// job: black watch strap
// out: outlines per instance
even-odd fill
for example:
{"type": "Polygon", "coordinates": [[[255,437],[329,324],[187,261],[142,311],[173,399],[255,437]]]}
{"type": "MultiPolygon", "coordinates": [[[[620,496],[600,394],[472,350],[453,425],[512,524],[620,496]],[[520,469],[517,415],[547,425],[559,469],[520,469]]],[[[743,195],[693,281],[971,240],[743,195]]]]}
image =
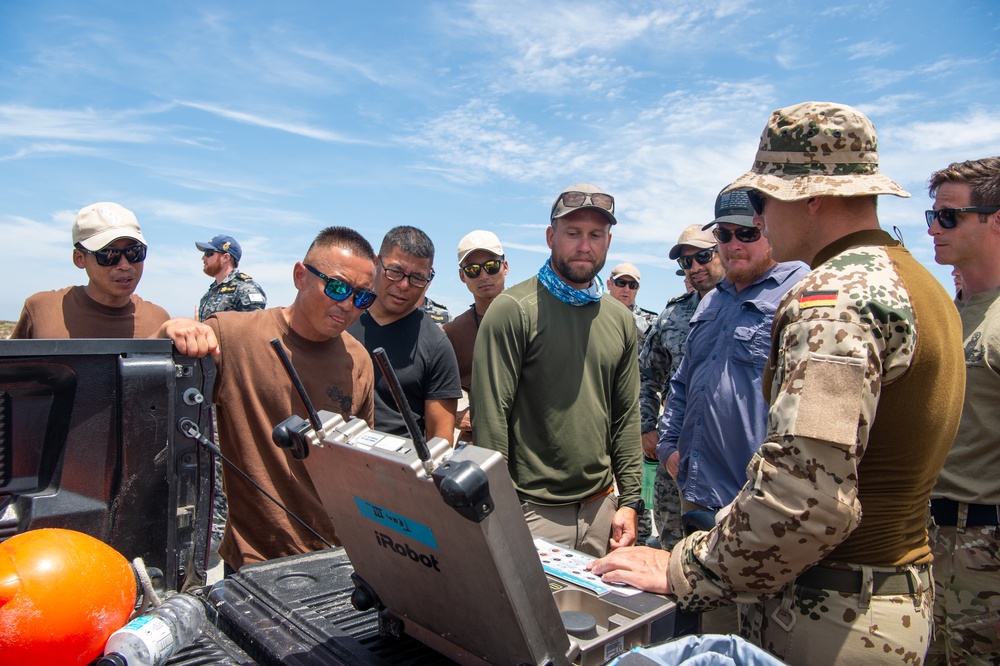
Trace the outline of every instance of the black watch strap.
{"type": "Polygon", "coordinates": [[[620,504],[619,508],[627,507],[633,509],[638,514],[642,514],[645,510],[645,501],[641,498],[636,501],[631,503],[624,504],[620,504]]]}

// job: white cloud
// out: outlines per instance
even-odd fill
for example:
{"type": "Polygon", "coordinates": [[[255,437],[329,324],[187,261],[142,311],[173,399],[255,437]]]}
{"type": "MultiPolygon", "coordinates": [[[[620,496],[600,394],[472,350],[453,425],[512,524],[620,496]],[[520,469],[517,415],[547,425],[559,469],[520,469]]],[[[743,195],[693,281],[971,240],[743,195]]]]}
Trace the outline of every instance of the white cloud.
{"type": "Polygon", "coordinates": [[[0,137],[17,138],[33,138],[92,143],[99,142],[130,143],[147,143],[160,135],[161,131],[154,127],[132,121],[137,112],[113,112],[88,108],[80,110],[69,110],[49,109],[19,105],[3,104],[0,108],[0,137]]]}
{"type": "Polygon", "coordinates": [[[245,112],[228,109],[214,104],[206,103],[178,101],[179,105],[199,110],[241,123],[272,129],[326,142],[372,145],[372,142],[354,138],[327,130],[285,120],[266,117],[245,112]]]}
{"type": "Polygon", "coordinates": [[[873,60],[882,58],[898,51],[899,47],[891,42],[876,40],[870,40],[863,42],[855,43],[846,47],[846,51],[849,53],[848,60],[855,60],[862,59],[865,60],[873,60]]]}

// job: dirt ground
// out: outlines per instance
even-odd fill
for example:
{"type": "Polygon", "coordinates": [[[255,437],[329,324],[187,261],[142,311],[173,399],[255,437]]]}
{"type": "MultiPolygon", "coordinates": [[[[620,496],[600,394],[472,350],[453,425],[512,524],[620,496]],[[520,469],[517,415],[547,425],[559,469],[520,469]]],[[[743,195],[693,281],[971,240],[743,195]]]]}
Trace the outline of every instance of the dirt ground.
{"type": "Polygon", "coordinates": [[[4,321],[0,321],[0,339],[8,339],[11,333],[16,322],[4,321]]]}

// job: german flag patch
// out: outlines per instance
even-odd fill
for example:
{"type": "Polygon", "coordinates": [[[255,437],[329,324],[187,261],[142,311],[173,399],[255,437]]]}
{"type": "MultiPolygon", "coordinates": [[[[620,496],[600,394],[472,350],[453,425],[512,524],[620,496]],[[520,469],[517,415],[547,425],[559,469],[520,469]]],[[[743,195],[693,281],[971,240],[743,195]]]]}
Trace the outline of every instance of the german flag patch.
{"type": "Polygon", "coordinates": [[[804,309],[818,307],[832,307],[836,305],[838,298],[839,290],[828,290],[824,291],[817,291],[805,292],[799,299],[799,303],[800,309],[804,309]]]}

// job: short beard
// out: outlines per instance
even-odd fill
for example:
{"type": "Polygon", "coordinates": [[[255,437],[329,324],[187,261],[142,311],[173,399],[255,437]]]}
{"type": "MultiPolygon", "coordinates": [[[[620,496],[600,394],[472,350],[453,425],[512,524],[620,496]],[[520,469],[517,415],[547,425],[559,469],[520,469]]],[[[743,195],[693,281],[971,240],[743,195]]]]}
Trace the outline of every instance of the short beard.
{"type": "MultiPolygon", "coordinates": [[[[727,268],[725,276],[731,283],[738,284],[751,284],[762,276],[771,266],[773,262],[771,255],[770,245],[768,246],[767,251],[751,264],[741,269],[731,269],[727,268]]],[[[767,243],[766,239],[762,238],[758,242],[767,243]]]]}
{"type": "Polygon", "coordinates": [[[556,273],[564,279],[576,284],[590,284],[603,267],[604,261],[594,265],[594,269],[588,271],[572,268],[568,263],[553,255],[551,259],[552,266],[556,273]]]}

